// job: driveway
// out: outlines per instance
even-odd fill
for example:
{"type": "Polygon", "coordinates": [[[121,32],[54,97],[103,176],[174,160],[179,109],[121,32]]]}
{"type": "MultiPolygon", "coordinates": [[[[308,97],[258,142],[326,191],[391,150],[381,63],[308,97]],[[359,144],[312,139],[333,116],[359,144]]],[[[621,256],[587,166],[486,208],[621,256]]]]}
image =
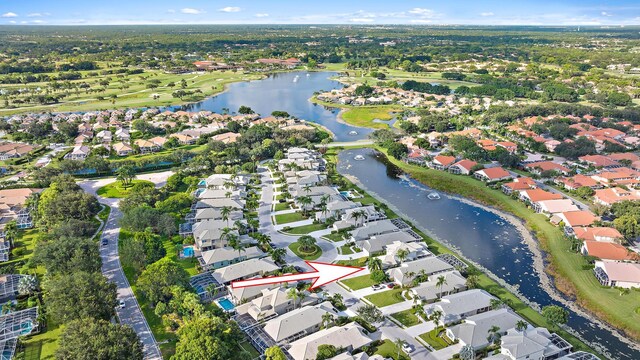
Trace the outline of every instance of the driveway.
{"type": "MultiPolygon", "coordinates": [[[[117,285],[117,299],[125,302],[125,307],[116,309],[118,317],[121,323],[131,326],[140,338],[144,348],[145,359],[154,360],[163,359],[157,343],[142,312],[122,269],[118,254],[118,240],[120,228],[118,223],[123,214],[119,209],[119,199],[103,198],[95,194],[100,187],[115,181],[115,177],[107,179],[91,180],[82,181],[78,184],[87,192],[97,197],[100,203],[111,207],[111,211],[104,227],[101,240],[106,239],[108,244],[100,247],[100,253],[102,260],[102,274],[117,285]]],[[[168,172],[141,175],[136,178],[152,181],[158,187],[163,186],[172,172],[168,172]]]]}

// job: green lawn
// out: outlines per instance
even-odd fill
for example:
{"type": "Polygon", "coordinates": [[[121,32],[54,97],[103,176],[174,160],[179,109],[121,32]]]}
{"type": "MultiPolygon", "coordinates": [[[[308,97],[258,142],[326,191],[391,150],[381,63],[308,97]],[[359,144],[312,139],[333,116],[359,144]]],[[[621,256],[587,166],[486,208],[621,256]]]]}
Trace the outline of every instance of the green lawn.
{"type": "Polygon", "coordinates": [[[62,330],[60,326],[52,323],[51,321],[47,321],[48,326],[46,330],[23,340],[24,347],[23,360],[52,360],[57,349],[58,345],[58,340],[62,330]]]}
{"type": "Polygon", "coordinates": [[[300,244],[296,243],[293,243],[289,245],[289,249],[293,251],[297,256],[304,260],[315,260],[319,258],[322,254],[322,250],[316,245],[314,245],[314,251],[310,252],[311,253],[301,252],[300,249],[300,244]]]}
{"type": "Polygon", "coordinates": [[[153,183],[149,181],[143,180],[133,180],[130,185],[125,188],[120,181],[116,181],[105,186],[97,190],[97,195],[107,198],[123,198],[127,196],[135,184],[143,183],[147,183],[153,185],[153,183]]]}
{"type": "Polygon", "coordinates": [[[343,265],[359,267],[364,267],[366,266],[366,262],[369,258],[365,256],[360,258],[348,260],[340,260],[336,262],[336,264],[343,265]]]}
{"type": "Polygon", "coordinates": [[[275,206],[274,211],[277,211],[288,210],[292,207],[290,207],[290,203],[276,203],[275,206]]]}
{"type": "Polygon", "coordinates": [[[357,290],[372,286],[377,283],[371,279],[370,275],[369,274],[345,279],[340,281],[341,282],[348,287],[353,290],[357,290]]]}
{"type": "Polygon", "coordinates": [[[384,358],[390,358],[394,360],[410,360],[410,357],[408,356],[401,349],[398,357],[398,350],[396,346],[392,341],[387,339],[380,345],[376,349],[374,353],[380,355],[384,358]]]}
{"type": "Polygon", "coordinates": [[[295,213],[290,213],[275,215],[275,218],[276,224],[283,224],[300,221],[302,220],[306,220],[306,218],[299,212],[293,212],[295,213]]]}
{"type": "Polygon", "coordinates": [[[448,338],[444,337],[444,330],[441,328],[439,328],[437,334],[435,329],[429,332],[419,335],[420,338],[426,342],[432,347],[436,350],[439,350],[447,347],[451,345],[448,338]],[[441,334],[443,336],[437,336],[441,334]]]}
{"type": "Polygon", "coordinates": [[[397,288],[393,289],[375,293],[370,295],[365,296],[365,298],[378,307],[382,307],[391,305],[402,302],[406,300],[402,295],[403,288],[397,288]]]}
{"type": "Polygon", "coordinates": [[[350,255],[354,253],[355,252],[351,249],[350,245],[346,245],[346,244],[340,247],[341,254],[346,255],[350,255]]]}
{"type": "Polygon", "coordinates": [[[298,235],[305,235],[315,231],[323,230],[327,228],[327,225],[322,223],[317,223],[319,224],[313,224],[305,225],[298,227],[294,227],[286,230],[285,232],[289,234],[298,235]]]}
{"type": "Polygon", "coordinates": [[[403,311],[401,311],[390,315],[395,319],[398,320],[401,324],[407,327],[409,327],[417,325],[421,323],[418,317],[414,314],[414,310],[412,309],[408,309],[403,311]]]}
{"type": "Polygon", "coordinates": [[[377,119],[385,121],[393,119],[392,112],[397,112],[401,110],[401,108],[397,106],[382,105],[378,106],[348,107],[341,115],[342,119],[347,123],[355,126],[382,129],[387,129],[390,127],[384,123],[373,122],[377,119]]]}
{"type": "Polygon", "coordinates": [[[325,238],[329,240],[334,242],[338,242],[344,240],[343,235],[337,232],[334,232],[327,235],[324,235],[323,238],[325,238]]]}

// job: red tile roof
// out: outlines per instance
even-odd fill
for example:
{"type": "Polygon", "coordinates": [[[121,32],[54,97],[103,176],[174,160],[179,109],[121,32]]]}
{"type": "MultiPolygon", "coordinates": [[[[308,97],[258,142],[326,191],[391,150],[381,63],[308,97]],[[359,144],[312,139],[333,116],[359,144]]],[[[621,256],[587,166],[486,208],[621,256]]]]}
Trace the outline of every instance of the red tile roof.
{"type": "Polygon", "coordinates": [[[585,241],[584,245],[588,255],[607,260],[630,261],[636,261],[640,260],[640,255],[634,252],[619,244],[603,242],[593,241],[585,241]]]}

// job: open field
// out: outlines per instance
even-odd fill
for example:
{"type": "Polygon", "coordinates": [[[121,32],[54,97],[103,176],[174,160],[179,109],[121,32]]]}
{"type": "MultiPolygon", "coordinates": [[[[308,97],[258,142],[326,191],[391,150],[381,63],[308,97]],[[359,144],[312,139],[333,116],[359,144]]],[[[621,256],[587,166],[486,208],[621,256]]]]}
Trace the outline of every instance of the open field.
{"type": "MultiPolygon", "coordinates": [[[[101,88],[100,82],[107,83],[106,90],[96,93],[87,93],[83,90],[77,91],[69,89],[69,95],[58,104],[46,105],[23,104],[23,107],[12,109],[0,108],[0,114],[4,115],[32,111],[53,111],[57,112],[84,111],[103,109],[164,106],[183,104],[197,99],[186,98],[182,99],[174,98],[171,93],[181,88],[181,81],[185,80],[187,84],[185,91],[202,90],[201,98],[211,96],[223,91],[227,84],[234,82],[259,79],[263,75],[255,74],[245,74],[228,71],[217,71],[202,73],[170,74],[157,70],[145,70],[143,74],[125,75],[99,75],[100,70],[97,71],[81,71],[83,78],[69,81],[73,84],[89,83],[92,88],[101,88]],[[153,89],[147,87],[151,80],[159,82],[158,87],[153,89]],[[89,73],[99,74],[92,77],[89,73]],[[113,95],[118,97],[112,102],[113,95]],[[154,94],[158,95],[156,99],[152,98],[154,94]],[[173,82],[173,87],[169,86],[173,82]]],[[[48,83],[28,83],[27,88],[46,88],[48,83]]],[[[2,85],[9,89],[13,87],[24,88],[23,84],[2,85]]],[[[59,94],[64,91],[61,90],[53,94],[59,94]]]]}

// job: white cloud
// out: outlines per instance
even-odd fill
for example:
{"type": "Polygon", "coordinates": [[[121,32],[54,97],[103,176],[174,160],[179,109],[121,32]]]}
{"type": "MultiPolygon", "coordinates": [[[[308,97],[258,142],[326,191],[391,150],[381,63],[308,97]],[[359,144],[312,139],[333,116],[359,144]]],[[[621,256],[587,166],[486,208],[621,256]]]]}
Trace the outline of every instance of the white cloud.
{"type": "Polygon", "coordinates": [[[7,12],[7,13],[2,14],[0,17],[6,18],[10,18],[17,17],[19,16],[15,13],[11,12],[7,12]]]}
{"type": "Polygon", "coordinates": [[[46,22],[42,20],[34,20],[32,21],[31,22],[31,23],[36,24],[42,24],[46,22]]]}
{"type": "Polygon", "coordinates": [[[225,12],[229,13],[242,11],[241,10],[241,8],[237,7],[228,6],[220,9],[218,10],[221,12],[225,12]]]}
{"type": "Polygon", "coordinates": [[[433,10],[428,9],[424,8],[414,8],[408,11],[410,14],[424,16],[432,16],[435,14],[433,10]]]}
{"type": "Polygon", "coordinates": [[[480,15],[484,17],[494,16],[494,13],[492,12],[482,12],[480,15]]]}
{"type": "Polygon", "coordinates": [[[14,20],[10,20],[12,21],[9,21],[9,23],[14,24],[18,23],[14,20]]]}
{"type": "Polygon", "coordinates": [[[48,16],[51,14],[49,13],[30,13],[26,16],[29,17],[41,17],[48,16]]]}
{"type": "Polygon", "coordinates": [[[181,8],[181,13],[186,14],[195,15],[203,13],[203,11],[198,9],[192,8],[183,8],[182,10],[181,8]]]}
{"type": "Polygon", "coordinates": [[[258,13],[254,15],[256,16],[254,17],[262,18],[267,17],[270,15],[267,13],[258,13]]]}
{"type": "Polygon", "coordinates": [[[614,15],[605,11],[602,11],[601,14],[602,16],[606,16],[609,17],[614,15]]]}
{"type": "Polygon", "coordinates": [[[353,18],[349,19],[350,22],[363,23],[369,23],[374,21],[374,19],[369,17],[370,18],[353,18]]]}

